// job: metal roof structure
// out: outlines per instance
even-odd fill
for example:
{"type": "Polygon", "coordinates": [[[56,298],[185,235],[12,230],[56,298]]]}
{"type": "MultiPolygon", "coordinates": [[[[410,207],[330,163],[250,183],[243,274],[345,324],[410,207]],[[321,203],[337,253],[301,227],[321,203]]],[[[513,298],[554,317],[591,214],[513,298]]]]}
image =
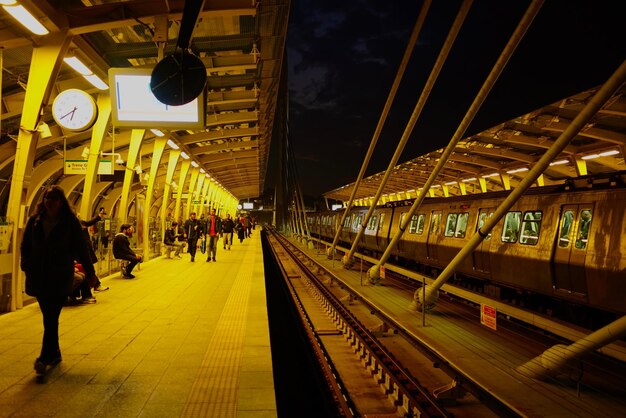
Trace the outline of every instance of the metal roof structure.
{"type": "MultiPolygon", "coordinates": [[[[507,190],[515,187],[528,170],[566,129],[600,87],[574,95],[461,140],[428,193],[432,196],[448,196],[507,190]]],[[[602,109],[571,141],[569,145],[544,173],[534,186],[560,184],[571,178],[626,170],[625,160],[626,150],[626,85],[622,85],[602,109]]],[[[414,197],[427,180],[443,151],[439,149],[395,166],[384,189],[380,203],[414,197]]],[[[370,206],[385,173],[380,172],[363,179],[355,195],[355,204],[370,206]]],[[[347,202],[350,198],[355,182],[325,193],[324,197],[347,202]]]]}
{"type": "MultiPolygon", "coordinates": [[[[173,130],[167,133],[195,162],[238,200],[262,195],[282,68],[290,0],[219,0],[206,2],[193,31],[190,49],[201,59],[207,70],[206,128],[197,130],[173,130]]],[[[153,67],[161,57],[174,52],[185,4],[184,0],[139,0],[129,1],[107,0],[19,0],[22,4],[49,29],[50,34],[42,36],[32,35],[4,11],[0,11],[0,44],[2,48],[2,92],[0,156],[0,179],[10,179],[26,89],[28,85],[33,46],[45,44],[46,37],[67,32],[71,38],[70,53],[78,57],[97,75],[106,81],[108,69],[116,67],[153,67]]],[[[91,137],[88,131],[79,133],[64,131],[55,123],[51,115],[52,100],[60,91],[74,87],[95,95],[99,92],[67,65],[61,65],[49,102],[42,110],[42,120],[50,129],[51,136],[39,139],[34,166],[69,150],[83,149],[91,137]]],[[[124,160],[129,144],[127,129],[110,126],[105,151],[119,153],[124,160]]],[[[152,151],[149,144],[156,137],[147,130],[140,154],[140,164],[148,164],[152,151]]],[[[165,176],[164,170],[159,170],[159,176],[165,176]]],[[[166,158],[160,165],[167,165],[166,158]]]]}

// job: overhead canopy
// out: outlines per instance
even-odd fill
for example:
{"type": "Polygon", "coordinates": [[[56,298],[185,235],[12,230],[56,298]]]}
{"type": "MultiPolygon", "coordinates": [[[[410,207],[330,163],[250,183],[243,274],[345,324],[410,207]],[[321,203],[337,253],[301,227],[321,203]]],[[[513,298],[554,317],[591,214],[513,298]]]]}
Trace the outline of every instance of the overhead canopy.
{"type": "MultiPolygon", "coordinates": [[[[542,155],[575,118],[598,89],[593,89],[564,99],[508,121],[460,141],[446,165],[429,192],[434,196],[459,195],[511,189],[516,186],[528,170],[542,155]]],[[[573,139],[570,144],[543,174],[538,185],[551,185],[565,182],[569,178],[626,170],[624,158],[626,151],[626,86],[623,85],[596,116],[573,139]]],[[[415,198],[418,191],[424,185],[443,151],[440,149],[397,165],[390,176],[381,199],[385,201],[415,198]]],[[[363,179],[355,195],[356,204],[370,205],[384,176],[382,171],[363,179]]],[[[347,202],[354,187],[352,183],[325,193],[325,197],[347,202]]]]}
{"type": "MultiPolygon", "coordinates": [[[[195,130],[173,130],[168,134],[211,176],[238,199],[258,197],[263,191],[283,58],[289,8],[289,1],[222,0],[206,2],[198,23],[193,30],[190,49],[201,59],[207,70],[206,128],[195,130]]],[[[53,32],[67,30],[72,36],[70,51],[88,66],[96,75],[105,80],[110,67],[153,67],[161,57],[170,55],[175,50],[184,4],[182,0],[149,0],[119,1],[111,0],[75,1],[33,0],[22,3],[53,32]]],[[[9,178],[11,174],[11,159],[14,154],[29,73],[33,46],[42,43],[45,37],[33,36],[5,12],[0,14],[0,43],[3,47],[2,110],[2,127],[0,178],[9,178]]],[[[62,132],[52,119],[49,103],[43,110],[43,121],[49,125],[52,137],[39,140],[36,160],[41,162],[65,147],[72,148],[88,145],[89,133],[62,132]]],[[[67,65],[62,64],[51,100],[60,91],[73,87],[97,94],[96,90],[67,65]]],[[[116,144],[115,151],[123,154],[129,144],[122,141],[116,144]]],[[[112,127],[108,136],[123,134],[120,129],[112,127]]]]}

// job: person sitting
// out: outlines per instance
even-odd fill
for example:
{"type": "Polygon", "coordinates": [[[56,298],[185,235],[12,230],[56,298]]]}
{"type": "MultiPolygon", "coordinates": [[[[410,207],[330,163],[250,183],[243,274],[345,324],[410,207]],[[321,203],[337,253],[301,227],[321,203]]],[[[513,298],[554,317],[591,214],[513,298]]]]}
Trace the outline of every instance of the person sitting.
{"type": "Polygon", "coordinates": [[[172,222],[171,227],[165,231],[164,242],[166,246],[167,258],[171,258],[171,251],[174,247],[176,248],[174,256],[179,259],[181,258],[180,253],[184,246],[184,242],[176,239],[182,234],[178,233],[178,222],[172,222]]]}
{"type": "Polygon", "coordinates": [[[113,243],[113,254],[116,259],[124,260],[128,261],[128,265],[124,268],[122,266],[122,273],[123,277],[131,279],[136,277],[132,273],[133,268],[142,260],[142,256],[137,254],[131,249],[129,237],[132,237],[133,231],[132,225],[128,224],[121,224],[120,231],[114,238],[113,243]]]}

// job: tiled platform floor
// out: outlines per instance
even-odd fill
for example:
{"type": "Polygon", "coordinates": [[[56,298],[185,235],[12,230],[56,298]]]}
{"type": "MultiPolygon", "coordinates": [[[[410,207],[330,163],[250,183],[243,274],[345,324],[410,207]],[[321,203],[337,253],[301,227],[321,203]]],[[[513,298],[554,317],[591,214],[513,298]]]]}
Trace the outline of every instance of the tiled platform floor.
{"type": "Polygon", "coordinates": [[[42,318],[36,303],[21,310],[0,316],[0,417],[274,417],[276,412],[260,233],[256,231],[252,238],[234,244],[231,251],[223,251],[220,240],[216,263],[207,263],[205,255],[198,253],[195,262],[191,263],[188,254],[183,254],[183,260],[157,259],[144,263],[132,281],[113,276],[102,280],[111,290],[96,294],[97,304],[63,308],[60,321],[60,340],[63,362],[50,372],[46,383],[37,383],[32,364],[39,353],[43,329],[42,318]]]}

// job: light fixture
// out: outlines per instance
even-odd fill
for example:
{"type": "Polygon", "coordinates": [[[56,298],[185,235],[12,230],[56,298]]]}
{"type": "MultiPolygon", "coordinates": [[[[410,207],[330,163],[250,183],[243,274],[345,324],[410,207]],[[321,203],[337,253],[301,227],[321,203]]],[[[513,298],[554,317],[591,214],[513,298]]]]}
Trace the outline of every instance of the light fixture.
{"type": "Polygon", "coordinates": [[[444,184],[448,186],[451,185],[456,185],[457,183],[456,181],[450,181],[452,182],[447,182],[444,184]]]}
{"type": "Polygon", "coordinates": [[[550,166],[561,165],[570,163],[569,162],[569,160],[565,159],[564,160],[560,160],[554,161],[550,163],[550,166]]]}
{"type": "Polygon", "coordinates": [[[525,167],[523,167],[519,168],[510,170],[507,171],[508,174],[512,174],[522,172],[528,171],[529,169],[525,167]]]}
{"type": "Polygon", "coordinates": [[[466,182],[464,183],[475,181],[478,179],[474,177],[471,178],[463,179],[462,182],[466,182]]]}
{"type": "Polygon", "coordinates": [[[621,153],[617,150],[611,150],[603,152],[602,152],[598,154],[600,157],[604,157],[618,154],[621,153]]]}
{"type": "Polygon", "coordinates": [[[82,150],[81,157],[83,158],[87,158],[89,155],[90,149],[88,147],[84,147],[83,152],[82,150]]]}
{"type": "Polygon", "coordinates": [[[42,139],[52,137],[52,134],[48,124],[44,121],[40,121],[37,127],[37,131],[39,132],[42,139]]]}
{"type": "Polygon", "coordinates": [[[0,4],[2,4],[5,11],[15,18],[17,21],[33,33],[37,35],[45,35],[50,32],[22,5],[17,5],[17,0],[0,0],[0,4]]]}
{"type": "Polygon", "coordinates": [[[192,160],[191,163],[192,166],[197,168],[198,166],[199,168],[199,165],[196,161],[192,160]]]}
{"type": "Polygon", "coordinates": [[[170,184],[171,187],[175,189],[179,188],[178,187],[177,183],[174,181],[173,180],[170,184]]]}
{"type": "Polygon", "coordinates": [[[188,159],[190,158],[188,154],[187,153],[183,151],[182,153],[181,151],[181,155],[184,159],[188,159]]]}
{"type": "Polygon", "coordinates": [[[179,146],[173,141],[171,140],[173,139],[168,139],[167,143],[169,147],[170,146],[173,149],[179,149],[179,146]]]}
{"type": "Polygon", "coordinates": [[[137,164],[134,169],[137,174],[140,175],[142,174],[142,169],[140,165],[138,164],[137,164]]]}
{"type": "Polygon", "coordinates": [[[162,137],[165,135],[163,132],[158,129],[150,129],[151,132],[157,136],[162,137]]]}
{"type": "Polygon", "coordinates": [[[596,158],[609,156],[619,154],[619,151],[615,150],[608,150],[610,151],[606,151],[599,153],[586,155],[581,157],[582,160],[587,160],[596,159],[596,158]]]}
{"type": "Polygon", "coordinates": [[[200,168],[200,173],[205,174],[206,172],[204,168],[200,168]]]}
{"type": "Polygon", "coordinates": [[[483,178],[487,178],[500,176],[500,174],[496,172],[494,173],[492,173],[480,176],[483,178]]]}
{"type": "Polygon", "coordinates": [[[117,154],[118,156],[115,162],[119,165],[123,165],[124,164],[124,160],[122,159],[120,154],[117,154]]]}
{"type": "Polygon", "coordinates": [[[65,57],[63,61],[80,74],[95,87],[101,90],[105,90],[110,87],[96,75],[78,58],[74,56],[75,57],[65,57]]]}

